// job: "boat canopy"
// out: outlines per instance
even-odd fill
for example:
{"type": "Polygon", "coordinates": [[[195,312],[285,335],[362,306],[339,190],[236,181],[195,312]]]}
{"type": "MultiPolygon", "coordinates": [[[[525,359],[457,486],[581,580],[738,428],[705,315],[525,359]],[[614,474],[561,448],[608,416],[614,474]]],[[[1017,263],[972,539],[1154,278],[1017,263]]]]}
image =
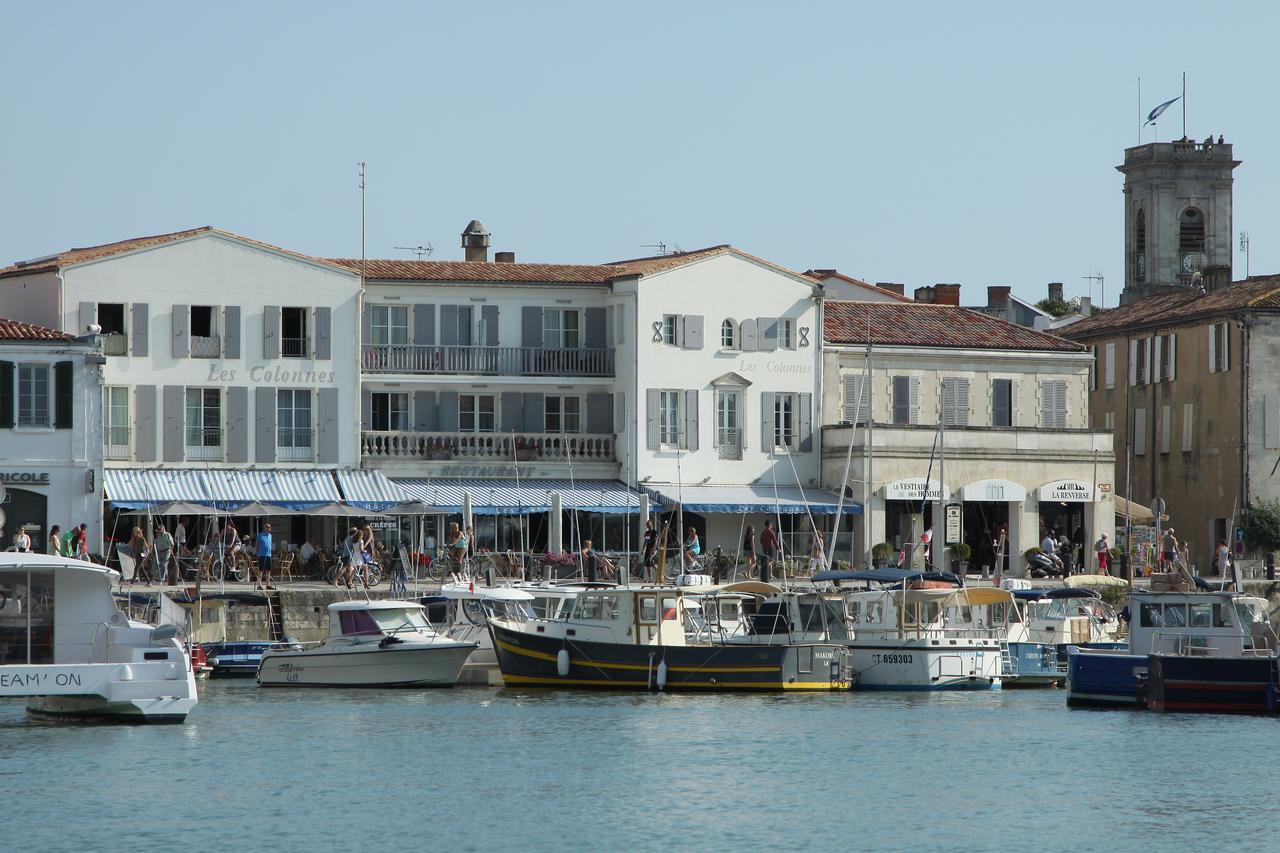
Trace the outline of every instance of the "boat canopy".
{"type": "Polygon", "coordinates": [[[1065,586],[1073,588],[1092,587],[1127,586],[1128,582],[1124,579],[1107,575],[1090,574],[1088,575],[1075,575],[1068,577],[1064,580],[1065,586]]]}
{"type": "Polygon", "coordinates": [[[352,600],[330,603],[327,608],[332,612],[375,610],[421,610],[423,605],[415,601],[395,600],[352,600]]]}
{"type": "Polygon", "coordinates": [[[1099,599],[1102,595],[1095,590],[1083,588],[1065,588],[1041,588],[1021,589],[1013,591],[1014,597],[1020,600],[1065,599],[1077,598],[1082,599],[1099,599]]]}
{"type": "Polygon", "coordinates": [[[473,589],[469,584],[449,584],[442,586],[440,591],[442,596],[449,599],[460,599],[506,601],[533,601],[535,596],[525,590],[508,587],[477,587],[473,589]]]}
{"type": "Polygon", "coordinates": [[[980,606],[996,604],[1006,604],[1012,602],[1014,597],[1009,591],[993,587],[969,587],[955,592],[957,599],[972,606],[980,606]]]}
{"type": "Polygon", "coordinates": [[[889,567],[881,569],[851,570],[831,570],[818,573],[812,576],[811,581],[816,582],[857,581],[873,583],[892,584],[919,581],[939,581],[962,585],[960,578],[949,572],[930,572],[889,567]]]}
{"type": "Polygon", "coordinates": [[[110,575],[118,574],[113,570],[90,562],[76,559],[30,552],[0,551],[0,572],[24,572],[56,569],[60,572],[79,571],[110,575]]]}
{"type": "Polygon", "coordinates": [[[750,595],[774,596],[781,593],[781,587],[773,584],[754,580],[734,583],[723,586],[720,591],[726,593],[740,593],[750,595]]]}

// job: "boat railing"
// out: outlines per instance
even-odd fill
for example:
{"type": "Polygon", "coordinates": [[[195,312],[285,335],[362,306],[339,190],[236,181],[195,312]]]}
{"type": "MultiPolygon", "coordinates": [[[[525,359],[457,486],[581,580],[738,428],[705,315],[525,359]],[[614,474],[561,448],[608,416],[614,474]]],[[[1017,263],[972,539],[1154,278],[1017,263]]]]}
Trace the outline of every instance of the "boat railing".
{"type": "Polygon", "coordinates": [[[89,646],[89,664],[99,663],[94,660],[99,628],[106,630],[104,646],[104,658],[103,663],[110,663],[110,625],[105,621],[100,621],[95,624],[93,634],[89,646]]]}
{"type": "MultiPolygon", "coordinates": [[[[1151,634],[1151,644],[1153,649],[1159,648],[1161,643],[1172,641],[1175,655],[1194,657],[1200,656],[1209,657],[1222,655],[1225,651],[1222,647],[1208,645],[1209,641],[1215,638],[1199,634],[1176,632],[1156,631],[1151,634]]],[[[1273,652],[1270,648],[1245,646],[1238,651],[1241,657],[1271,657],[1273,652]]],[[[1236,655],[1236,649],[1231,649],[1232,656],[1236,655]]]]}

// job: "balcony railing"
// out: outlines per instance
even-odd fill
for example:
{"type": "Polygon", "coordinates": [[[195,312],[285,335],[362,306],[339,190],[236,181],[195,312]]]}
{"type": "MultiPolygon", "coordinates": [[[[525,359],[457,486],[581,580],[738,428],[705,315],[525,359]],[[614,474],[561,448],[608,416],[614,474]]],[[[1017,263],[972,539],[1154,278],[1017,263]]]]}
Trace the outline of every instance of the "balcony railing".
{"type": "Polygon", "coordinates": [[[284,358],[305,358],[309,356],[309,339],[305,337],[283,337],[281,340],[281,353],[284,358]]]}
{"type": "Polygon", "coordinates": [[[277,429],[277,460],[282,461],[312,461],[314,457],[312,438],[312,430],[308,428],[298,428],[294,429],[277,429]]]}
{"type": "Polygon", "coordinates": [[[718,459],[737,460],[742,458],[742,441],[741,430],[734,428],[717,428],[717,437],[718,459]]]}
{"type": "Polygon", "coordinates": [[[408,345],[364,345],[363,350],[362,370],[372,373],[461,374],[505,376],[543,376],[614,377],[614,353],[613,349],[507,347],[408,345]]]}
{"type": "Polygon", "coordinates": [[[222,434],[221,428],[198,428],[186,428],[185,441],[185,459],[192,461],[217,461],[223,459],[222,434]]]}
{"type": "Polygon", "coordinates": [[[616,461],[614,434],[517,433],[514,437],[510,434],[389,431],[364,431],[361,435],[361,452],[363,457],[379,459],[419,459],[424,460],[481,459],[494,462],[557,461],[616,461]]]}
{"type": "Polygon", "coordinates": [[[104,460],[128,460],[130,456],[130,428],[126,426],[113,426],[107,425],[104,430],[104,460]]]}
{"type": "Polygon", "coordinates": [[[123,356],[128,354],[128,336],[121,333],[109,333],[103,335],[103,341],[104,355],[113,356],[123,356]]]}
{"type": "Polygon", "coordinates": [[[220,336],[199,336],[191,335],[190,340],[190,353],[193,358],[218,358],[221,353],[221,343],[220,336]]]}

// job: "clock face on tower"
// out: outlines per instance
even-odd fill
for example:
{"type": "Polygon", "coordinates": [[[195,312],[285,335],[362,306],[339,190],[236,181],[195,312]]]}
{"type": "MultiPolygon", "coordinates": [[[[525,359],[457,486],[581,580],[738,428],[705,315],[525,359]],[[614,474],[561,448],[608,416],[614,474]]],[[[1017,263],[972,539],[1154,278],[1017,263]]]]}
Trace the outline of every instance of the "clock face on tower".
{"type": "Polygon", "coordinates": [[[1182,256],[1181,266],[1183,273],[1190,274],[1193,270],[1193,262],[1191,253],[1187,253],[1182,256]]]}

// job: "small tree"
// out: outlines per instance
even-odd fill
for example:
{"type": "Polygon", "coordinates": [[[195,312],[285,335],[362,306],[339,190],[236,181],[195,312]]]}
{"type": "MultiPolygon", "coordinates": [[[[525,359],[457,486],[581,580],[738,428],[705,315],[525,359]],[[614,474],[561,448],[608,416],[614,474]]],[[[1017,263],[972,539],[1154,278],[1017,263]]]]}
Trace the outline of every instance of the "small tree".
{"type": "Polygon", "coordinates": [[[1273,500],[1256,501],[1248,506],[1243,516],[1243,525],[1246,543],[1251,550],[1265,552],[1280,549],[1280,500],[1273,500]]]}
{"type": "Polygon", "coordinates": [[[1046,298],[1035,304],[1037,308],[1049,314],[1055,318],[1060,318],[1069,313],[1071,309],[1068,303],[1060,299],[1052,298],[1046,298]]]}

